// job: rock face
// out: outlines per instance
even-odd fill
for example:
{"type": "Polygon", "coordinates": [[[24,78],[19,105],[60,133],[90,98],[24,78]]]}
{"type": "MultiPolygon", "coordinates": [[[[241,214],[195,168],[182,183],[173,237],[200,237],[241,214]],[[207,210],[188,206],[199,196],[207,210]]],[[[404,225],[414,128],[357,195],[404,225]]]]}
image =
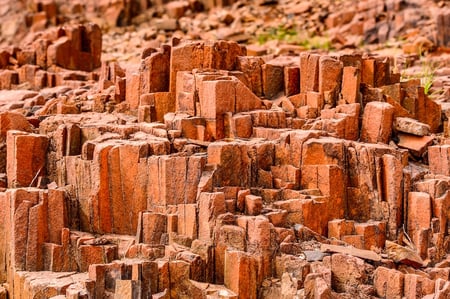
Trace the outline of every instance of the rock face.
{"type": "MultiPolygon", "coordinates": [[[[35,15],[55,24],[27,45],[0,51],[0,88],[0,103],[0,298],[12,298],[336,298],[448,298],[450,294],[450,238],[449,234],[450,198],[450,139],[448,129],[448,99],[436,100],[426,94],[419,79],[400,80],[393,58],[364,54],[303,52],[299,54],[247,56],[247,48],[234,41],[194,41],[174,39],[169,43],[142,49],[138,65],[102,60],[102,32],[97,24],[60,26],[55,9],[65,8],[53,1],[29,1],[35,15]]],[[[131,21],[136,1],[81,1],[87,12],[101,11],[110,25],[131,21]]],[[[325,22],[329,28],[353,23],[357,12],[345,14],[338,12],[328,15],[325,22]]],[[[166,5],[170,17],[179,18],[200,3],[176,1],[166,5]]],[[[357,7],[358,13],[382,13],[385,8],[362,0],[357,7]]],[[[291,8],[294,15],[313,11],[313,4],[302,3],[291,8]]],[[[226,6],[232,2],[203,2],[205,7],[226,6]]],[[[379,40],[387,35],[384,25],[376,24],[379,40]]],[[[149,1],[138,1],[141,8],[150,7],[149,1]]],[[[401,2],[389,3],[397,11],[401,2]]],[[[393,26],[388,12],[386,26],[393,26]]],[[[65,9],[77,10],[71,3],[65,9]]],[[[369,26],[368,17],[360,21],[369,26]]]]}

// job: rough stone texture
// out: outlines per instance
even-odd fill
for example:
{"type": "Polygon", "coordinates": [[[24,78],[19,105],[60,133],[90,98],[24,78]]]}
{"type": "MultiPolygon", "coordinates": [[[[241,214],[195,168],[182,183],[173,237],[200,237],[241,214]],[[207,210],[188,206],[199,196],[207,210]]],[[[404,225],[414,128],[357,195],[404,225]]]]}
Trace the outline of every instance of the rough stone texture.
{"type": "Polygon", "coordinates": [[[365,106],[361,131],[361,139],[363,142],[374,143],[388,143],[390,138],[393,124],[393,116],[394,108],[390,104],[379,102],[370,102],[365,106]]]}
{"type": "Polygon", "coordinates": [[[443,1],[361,1],[349,5],[349,1],[243,1],[124,1],[0,1],[0,177],[0,296],[12,298],[233,298],[448,298],[450,273],[448,224],[450,197],[448,120],[450,116],[446,25],[448,4],[443,1]],[[263,45],[247,45],[257,38],[263,45]],[[433,74],[426,75],[428,63],[433,74]],[[389,44],[393,49],[379,50],[389,44]]]}

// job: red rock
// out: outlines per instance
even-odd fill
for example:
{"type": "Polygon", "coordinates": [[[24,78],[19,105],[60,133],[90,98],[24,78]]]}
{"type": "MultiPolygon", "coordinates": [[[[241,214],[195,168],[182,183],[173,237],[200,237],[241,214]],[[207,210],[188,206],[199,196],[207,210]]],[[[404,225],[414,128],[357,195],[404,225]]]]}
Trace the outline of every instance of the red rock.
{"type": "Polygon", "coordinates": [[[143,59],[139,70],[140,74],[140,94],[152,93],[159,92],[169,92],[169,80],[170,72],[169,74],[170,56],[170,46],[164,46],[158,51],[153,53],[149,56],[143,59]]]}
{"type": "Polygon", "coordinates": [[[244,186],[248,184],[249,176],[248,172],[250,165],[247,157],[242,155],[240,146],[236,143],[215,142],[208,147],[208,164],[215,164],[219,167],[216,171],[219,186],[244,186]]]}
{"type": "Polygon", "coordinates": [[[239,80],[233,80],[235,84],[235,93],[236,97],[235,102],[235,106],[236,112],[243,112],[250,111],[262,108],[262,101],[248,88],[239,80]]]}
{"type": "Polygon", "coordinates": [[[404,134],[400,133],[398,135],[399,139],[398,146],[402,148],[408,149],[412,154],[418,157],[421,157],[428,147],[430,145],[431,145],[434,139],[432,136],[417,136],[408,134],[404,134]]]}
{"type": "Polygon", "coordinates": [[[388,298],[399,298],[403,297],[404,287],[404,279],[405,275],[399,271],[394,269],[390,269],[383,267],[378,267],[374,273],[374,286],[376,290],[378,296],[388,298]]]}
{"type": "Polygon", "coordinates": [[[26,118],[22,115],[18,113],[12,112],[2,112],[4,113],[0,113],[0,134],[4,140],[5,138],[6,140],[7,131],[12,130],[16,130],[26,132],[31,132],[31,128],[30,124],[26,118]]]}
{"type": "Polygon", "coordinates": [[[284,92],[286,96],[291,96],[299,93],[300,91],[300,71],[299,67],[290,66],[286,66],[285,68],[284,66],[284,92]]]}
{"type": "Polygon", "coordinates": [[[218,80],[216,81],[204,81],[202,84],[203,92],[202,90],[201,94],[205,95],[200,97],[200,116],[211,119],[215,119],[217,116],[222,114],[226,112],[235,112],[235,92],[234,85],[233,81],[229,80],[218,80]]]}
{"type": "Polygon", "coordinates": [[[29,83],[33,88],[36,80],[36,74],[39,68],[39,67],[35,65],[30,65],[28,64],[23,66],[18,70],[19,84],[28,83],[29,83]]]}
{"type": "Polygon", "coordinates": [[[307,93],[305,92],[315,91],[315,92],[319,91],[319,63],[320,55],[314,54],[302,53],[300,56],[300,92],[307,93]]]}
{"type": "Polygon", "coordinates": [[[237,114],[232,117],[231,132],[232,132],[230,137],[246,138],[250,138],[252,136],[253,130],[253,125],[252,120],[250,115],[241,115],[237,114]]]}
{"type": "Polygon", "coordinates": [[[169,17],[172,18],[178,19],[182,17],[185,13],[188,8],[189,8],[189,4],[188,1],[174,1],[167,3],[165,6],[165,8],[169,17]]]}
{"type": "Polygon", "coordinates": [[[38,176],[43,176],[45,173],[45,160],[48,143],[48,139],[45,135],[31,134],[23,132],[10,130],[7,134],[7,165],[8,187],[31,186],[36,184],[38,176]],[[32,152],[28,150],[30,147],[34,149],[32,152]]]}
{"type": "Polygon", "coordinates": [[[320,110],[324,107],[324,98],[323,94],[316,92],[307,92],[306,95],[306,105],[315,109],[320,110]]]}
{"type": "Polygon", "coordinates": [[[178,230],[178,234],[188,237],[192,240],[197,238],[198,234],[197,214],[196,209],[196,204],[178,204],[178,222],[177,226],[178,230]]]}
{"type": "Polygon", "coordinates": [[[190,72],[184,71],[186,72],[178,72],[177,76],[176,85],[176,112],[181,112],[186,113],[192,116],[196,116],[196,101],[198,100],[195,94],[196,88],[195,83],[195,79],[194,75],[190,72]]]}
{"type": "Polygon", "coordinates": [[[258,96],[262,96],[263,94],[262,72],[261,68],[264,63],[263,59],[258,57],[254,57],[238,56],[237,59],[237,66],[238,70],[242,71],[247,79],[249,83],[249,88],[254,94],[258,96]]]}
{"type": "Polygon", "coordinates": [[[251,194],[245,196],[245,211],[247,215],[251,215],[253,216],[258,215],[261,213],[263,206],[263,202],[261,197],[259,196],[251,195],[251,194]]]}
{"type": "Polygon", "coordinates": [[[9,59],[11,54],[7,51],[6,50],[2,50],[1,52],[0,50],[0,68],[3,69],[9,64],[9,59]]]}
{"type": "Polygon", "coordinates": [[[28,64],[32,65],[36,64],[36,52],[32,49],[24,49],[15,54],[17,55],[17,59],[19,66],[22,66],[28,64]]]}
{"type": "Polygon", "coordinates": [[[368,278],[366,273],[364,269],[364,261],[356,257],[348,256],[341,254],[333,254],[331,258],[332,283],[332,287],[339,292],[344,292],[349,291],[357,286],[357,285],[366,283],[368,278]]]}
{"type": "Polygon", "coordinates": [[[420,136],[429,135],[430,131],[430,127],[427,125],[410,118],[401,117],[397,117],[395,120],[395,129],[398,131],[415,135],[420,136]]]}
{"type": "MultiPolygon", "coordinates": [[[[262,56],[267,54],[267,48],[263,46],[252,44],[246,46],[247,54],[247,56],[262,56]]],[[[247,57],[242,57],[243,58],[249,58],[247,57]]],[[[241,59],[241,57],[240,57],[237,59],[241,59]]]]}
{"type": "Polygon", "coordinates": [[[434,293],[434,282],[427,278],[419,275],[413,274],[405,274],[404,279],[404,296],[411,298],[425,297],[425,295],[432,294],[434,293]]]}
{"type": "Polygon", "coordinates": [[[98,25],[93,24],[89,24],[85,26],[67,27],[63,29],[66,36],[61,37],[47,48],[47,65],[57,65],[69,69],[77,69],[87,71],[91,71],[101,65],[102,34],[98,25]]]}
{"type": "Polygon", "coordinates": [[[355,230],[356,234],[363,236],[364,242],[362,249],[370,250],[373,248],[383,248],[385,243],[386,235],[386,224],[383,222],[370,222],[368,223],[359,223],[355,224],[355,230]]]}
{"type": "Polygon", "coordinates": [[[0,73],[0,88],[5,89],[11,89],[12,86],[18,84],[19,84],[19,75],[17,71],[3,70],[0,73]]]}
{"type": "Polygon", "coordinates": [[[322,138],[310,138],[303,141],[301,146],[302,148],[301,159],[302,163],[299,165],[343,165],[344,150],[344,146],[342,140],[334,138],[328,137],[322,138]]]}
{"type": "Polygon", "coordinates": [[[351,104],[352,103],[358,103],[360,95],[359,94],[359,90],[361,78],[360,69],[356,67],[350,66],[346,66],[343,68],[341,92],[343,100],[347,103],[351,104]]]}
{"type": "Polygon", "coordinates": [[[450,32],[448,28],[449,28],[450,20],[450,14],[449,12],[444,10],[436,16],[437,22],[437,41],[438,45],[443,46],[450,47],[450,32]]]}
{"type": "Polygon", "coordinates": [[[329,221],[328,224],[328,237],[331,238],[335,238],[339,240],[343,237],[341,236],[354,234],[355,230],[355,225],[354,221],[342,219],[334,219],[336,220],[329,221]]]}
{"type": "Polygon", "coordinates": [[[397,263],[401,263],[415,268],[419,268],[423,266],[424,262],[418,254],[413,250],[407,247],[405,247],[389,241],[386,241],[386,251],[390,259],[397,263]]]}
{"type": "Polygon", "coordinates": [[[389,58],[384,58],[380,59],[376,59],[375,62],[374,86],[375,87],[380,87],[385,85],[390,84],[390,65],[389,58]]]}
{"type": "Polygon", "coordinates": [[[380,102],[370,102],[365,106],[361,131],[361,139],[363,142],[376,143],[380,142],[388,144],[390,138],[393,124],[393,119],[394,107],[389,104],[380,102]]]}
{"type": "Polygon", "coordinates": [[[127,298],[137,298],[141,297],[141,281],[139,280],[123,280],[117,279],[115,282],[115,297],[124,299],[127,298]]]}
{"type": "Polygon", "coordinates": [[[450,176],[450,145],[443,145],[439,146],[432,146],[428,147],[428,158],[430,170],[433,174],[439,174],[443,175],[450,176]]]}
{"type": "Polygon", "coordinates": [[[370,86],[375,87],[375,67],[376,69],[375,63],[375,59],[363,59],[362,62],[361,78],[361,82],[370,86]]]}
{"type": "Polygon", "coordinates": [[[167,229],[166,225],[167,221],[167,217],[163,214],[158,213],[144,212],[142,215],[142,242],[138,242],[153,245],[157,245],[164,244],[164,235],[167,234],[167,229]]]}
{"type": "Polygon", "coordinates": [[[261,66],[262,74],[262,81],[263,93],[265,97],[271,99],[278,95],[279,92],[283,91],[284,81],[284,71],[282,66],[271,64],[266,63],[261,66]]]}
{"type": "Polygon", "coordinates": [[[307,276],[306,275],[305,284],[305,295],[309,298],[318,298],[323,299],[332,297],[331,296],[331,289],[330,287],[322,277],[321,278],[322,275],[318,273],[312,273],[307,276]]]}
{"type": "Polygon", "coordinates": [[[430,132],[434,133],[438,132],[441,125],[441,105],[432,100],[426,95],[424,93],[422,87],[419,87],[417,92],[418,96],[418,105],[416,114],[416,118],[420,121],[430,126],[430,132]]]}
{"type": "Polygon", "coordinates": [[[305,105],[295,110],[298,118],[307,119],[313,119],[317,118],[318,114],[318,110],[319,109],[308,106],[305,105]]]}
{"type": "Polygon", "coordinates": [[[7,299],[7,295],[8,295],[7,291],[4,287],[0,287],[0,299],[7,299]]]}
{"type": "Polygon", "coordinates": [[[422,244],[420,236],[421,230],[430,228],[431,217],[432,213],[431,208],[431,201],[430,197],[427,193],[419,192],[410,192],[408,196],[408,220],[407,227],[408,233],[411,237],[412,240],[417,247],[420,247],[422,244]]]}
{"type": "Polygon", "coordinates": [[[170,91],[175,92],[176,88],[176,74],[180,71],[190,71],[197,68],[205,68],[227,70],[235,69],[234,68],[236,64],[237,56],[242,55],[242,50],[237,43],[223,41],[206,43],[202,42],[184,42],[172,48],[170,59],[171,68],[170,79],[170,91]],[[227,55],[222,55],[223,51],[227,53],[227,55]]]}
{"type": "Polygon", "coordinates": [[[219,192],[213,193],[209,193],[201,192],[198,203],[199,205],[198,217],[199,221],[199,234],[198,239],[204,241],[212,241],[215,226],[216,218],[221,214],[226,213],[225,206],[225,198],[224,194],[219,192]]]}
{"type": "Polygon", "coordinates": [[[391,155],[383,155],[382,159],[383,169],[382,173],[384,185],[383,187],[384,193],[384,197],[388,204],[389,214],[387,225],[387,233],[388,239],[392,240],[396,239],[398,230],[403,222],[403,198],[402,194],[403,166],[399,159],[391,155]]]}
{"type": "Polygon", "coordinates": [[[363,235],[359,234],[354,234],[356,235],[348,235],[342,236],[341,240],[346,243],[356,248],[360,249],[364,249],[365,247],[365,240],[363,235]]]}
{"type": "Polygon", "coordinates": [[[136,109],[139,107],[140,103],[140,96],[141,96],[140,92],[141,76],[139,72],[128,72],[127,70],[126,79],[126,101],[130,108],[131,109],[136,109]]]}
{"type": "Polygon", "coordinates": [[[225,269],[224,282],[225,286],[237,294],[238,294],[239,298],[257,298],[256,279],[256,263],[254,259],[250,254],[240,251],[235,251],[227,250],[225,253],[225,269]]]}
{"type": "Polygon", "coordinates": [[[233,225],[224,225],[219,228],[218,232],[215,237],[216,246],[214,250],[214,257],[215,275],[214,275],[216,283],[223,283],[224,279],[225,259],[225,255],[227,250],[239,250],[244,251],[246,244],[246,231],[241,227],[233,225]]]}
{"type": "Polygon", "coordinates": [[[324,100],[325,104],[328,104],[330,108],[335,106],[340,91],[342,79],[342,73],[343,63],[340,61],[331,57],[326,56],[322,56],[319,60],[319,93],[324,94],[324,100]]]}

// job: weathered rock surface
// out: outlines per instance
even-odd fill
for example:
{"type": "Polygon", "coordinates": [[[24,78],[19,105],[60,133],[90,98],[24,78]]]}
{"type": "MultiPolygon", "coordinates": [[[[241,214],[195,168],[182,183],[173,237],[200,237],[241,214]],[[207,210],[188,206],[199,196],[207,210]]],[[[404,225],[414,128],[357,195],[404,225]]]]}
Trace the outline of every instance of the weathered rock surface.
{"type": "Polygon", "coordinates": [[[298,26],[319,33],[330,33],[335,49],[355,46],[356,37],[372,44],[409,32],[403,50],[423,53],[448,47],[447,3],[405,3],[401,1],[361,1],[346,8],[343,3],[276,1],[237,2],[231,1],[76,1],[30,1],[11,3],[0,0],[2,43],[10,43],[0,51],[0,273],[0,298],[225,298],[447,298],[450,293],[450,238],[449,234],[450,190],[449,80],[445,80],[450,61],[443,53],[439,77],[424,85],[426,77],[401,77],[398,70],[410,63],[434,60],[416,52],[408,56],[377,55],[372,53],[308,51],[300,47],[274,44],[278,51],[270,51],[270,41],[262,47],[237,43],[275,24],[274,7],[288,15],[274,34],[287,39],[293,33],[284,30],[299,20],[298,26]],[[209,38],[205,40],[178,39],[182,36],[209,38]],[[425,18],[440,9],[434,21],[425,18]],[[214,35],[228,40],[208,40],[214,35]],[[11,42],[15,34],[21,43],[11,42]]]}

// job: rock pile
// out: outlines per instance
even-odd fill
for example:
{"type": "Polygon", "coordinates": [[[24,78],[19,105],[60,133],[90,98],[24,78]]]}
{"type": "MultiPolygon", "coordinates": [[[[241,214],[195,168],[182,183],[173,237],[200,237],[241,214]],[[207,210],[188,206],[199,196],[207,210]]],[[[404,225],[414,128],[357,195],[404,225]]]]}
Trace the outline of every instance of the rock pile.
{"type": "MultiPolygon", "coordinates": [[[[101,11],[112,24],[133,19],[135,1],[101,1],[95,5],[86,0],[64,6],[56,1],[33,1],[31,23],[38,27],[41,19],[56,26],[31,36],[23,46],[12,46],[0,52],[0,268],[0,298],[416,298],[450,298],[450,98],[448,81],[442,78],[439,97],[431,96],[419,78],[403,78],[398,72],[397,58],[369,53],[325,53],[307,50],[297,54],[269,55],[231,40],[194,41],[172,38],[169,44],[141,49],[138,64],[102,60],[102,31],[93,23],[63,25],[55,9],[101,11]]],[[[326,26],[343,35],[362,21],[368,38],[389,36],[400,21],[388,12],[402,10],[402,1],[361,2],[350,15],[338,11],[327,16],[326,26]],[[387,18],[370,28],[373,13],[387,18]],[[355,17],[366,12],[367,18],[355,17]]],[[[165,3],[170,17],[179,19],[200,4],[194,1],[165,3]]],[[[448,39],[445,16],[437,23],[438,45],[445,48],[448,39]]],[[[316,11],[314,6],[303,2],[291,7],[293,15],[316,11]]],[[[201,2],[208,8],[233,4],[232,2],[201,2]]],[[[151,7],[147,1],[139,1],[142,8],[151,7]]]]}

